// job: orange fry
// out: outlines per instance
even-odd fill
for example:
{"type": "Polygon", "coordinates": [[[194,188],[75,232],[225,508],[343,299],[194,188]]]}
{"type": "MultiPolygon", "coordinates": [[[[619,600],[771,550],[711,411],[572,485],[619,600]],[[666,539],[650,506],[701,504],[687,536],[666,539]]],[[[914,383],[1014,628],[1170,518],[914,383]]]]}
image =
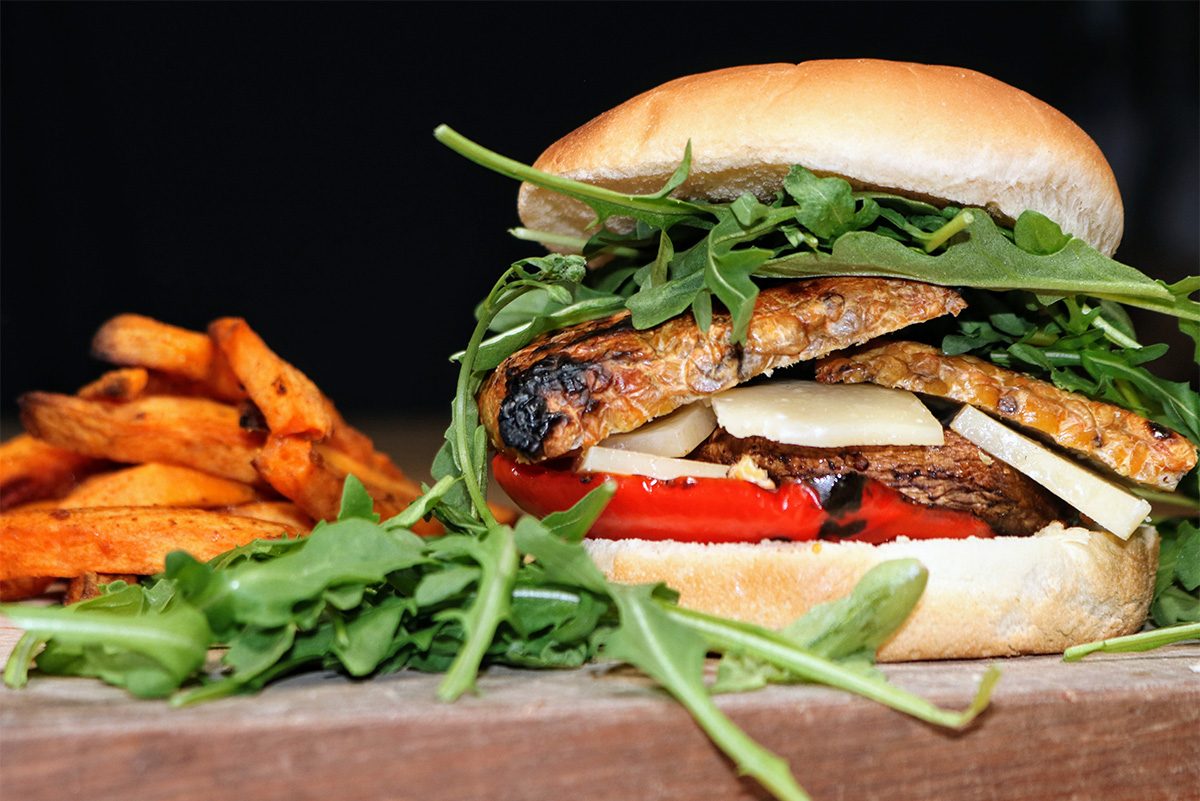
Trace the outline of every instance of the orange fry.
{"type": "Polygon", "coordinates": [[[6,510],[30,502],[59,496],[70,490],[80,478],[100,468],[102,463],[93,458],[46,443],[28,434],[22,434],[0,444],[0,510],[6,510]]]}
{"type": "Polygon", "coordinates": [[[262,477],[268,484],[315,520],[335,520],[339,509],[342,487],[342,481],[323,464],[313,451],[311,442],[297,437],[282,437],[270,436],[255,460],[255,466],[262,477]]]}
{"type": "Polygon", "coordinates": [[[238,400],[245,397],[236,377],[209,337],[203,334],[163,323],[148,317],[132,314],[122,314],[111,319],[101,326],[93,338],[92,352],[97,358],[119,365],[149,368],[205,385],[212,395],[223,400],[238,400]]]}
{"type": "Polygon", "coordinates": [[[257,483],[258,477],[252,462],[262,436],[240,429],[238,411],[235,407],[200,398],[150,396],[122,404],[113,404],[51,393],[33,392],[20,397],[21,419],[27,430],[54,445],[94,457],[129,463],[156,462],[185,466],[246,483],[257,483]]]}
{"type": "Polygon", "coordinates": [[[99,378],[82,387],[77,393],[79,397],[91,400],[103,400],[121,402],[132,400],[142,395],[146,390],[150,380],[149,372],[143,367],[130,367],[112,370],[105,373],[99,378]]]}
{"type": "Polygon", "coordinates": [[[313,519],[300,510],[295,504],[284,501],[258,501],[229,507],[222,510],[231,514],[273,522],[289,526],[299,531],[310,531],[314,524],[313,519]]]}
{"type": "Polygon", "coordinates": [[[253,487],[243,483],[215,476],[190,468],[173,465],[150,463],[94,476],[86,480],[59,502],[58,508],[73,508],[119,506],[158,506],[207,508],[232,506],[257,500],[258,494],[253,487]]]}
{"type": "Polygon", "coordinates": [[[297,533],[295,529],[275,523],[207,510],[127,507],[22,511],[0,515],[0,579],[50,575],[73,578],[88,572],[147,575],[162,571],[167,553],[183,549],[199,560],[207,560],[231,548],[262,538],[270,539],[297,533]]]}
{"type": "MultiPolygon", "coordinates": [[[[259,454],[256,465],[264,479],[281,494],[293,501],[299,508],[315,519],[334,520],[339,510],[345,476],[352,472],[364,485],[375,501],[375,511],[385,520],[401,511],[421,493],[419,487],[407,479],[397,480],[358,462],[328,446],[314,444],[301,438],[271,436],[259,454]]],[[[436,534],[442,531],[439,523],[422,521],[412,528],[418,534],[436,534]]]]}
{"type": "Polygon", "coordinates": [[[334,427],[330,403],[310,379],[267,347],[261,339],[242,318],[222,318],[210,324],[209,333],[266,421],[271,433],[280,436],[300,435],[310,439],[325,439],[334,427]]]}

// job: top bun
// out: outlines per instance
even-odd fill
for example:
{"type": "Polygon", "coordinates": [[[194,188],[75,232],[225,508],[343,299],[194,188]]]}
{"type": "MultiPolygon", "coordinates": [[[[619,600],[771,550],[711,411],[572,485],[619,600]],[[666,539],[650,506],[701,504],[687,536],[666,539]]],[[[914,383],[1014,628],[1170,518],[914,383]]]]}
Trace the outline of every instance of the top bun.
{"type": "MultiPolygon", "coordinates": [[[[1123,206],[1113,172],[1096,144],[1072,121],[1046,103],[991,77],[966,69],[864,59],[736,67],[676,79],[637,96],[592,120],[549,147],[534,164],[538,169],[629,193],[656,192],[678,165],[690,138],[693,150],[692,173],[676,196],[727,202],[748,191],[766,200],[778,190],[790,165],[799,164],[819,174],[842,176],[858,188],[880,189],[942,203],[982,207],[1010,221],[1029,208],[1041,212],[1106,255],[1115,251],[1123,233],[1123,206]]],[[[524,183],[519,194],[519,216],[530,229],[580,236],[594,215],[581,203],[524,183]]]]}

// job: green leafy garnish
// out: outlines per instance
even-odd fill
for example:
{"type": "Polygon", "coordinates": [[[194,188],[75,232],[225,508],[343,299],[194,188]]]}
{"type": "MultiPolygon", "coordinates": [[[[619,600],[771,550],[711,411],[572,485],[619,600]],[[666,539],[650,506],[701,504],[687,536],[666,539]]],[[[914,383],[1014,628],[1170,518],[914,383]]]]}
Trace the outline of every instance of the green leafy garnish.
{"type": "MultiPolygon", "coordinates": [[[[733,341],[743,342],[759,279],[851,275],[907,278],[946,286],[1083,296],[1155,310],[1191,322],[1200,321],[1200,304],[1187,298],[1200,287],[1190,279],[1168,286],[1101,254],[1041,214],[1026,210],[1010,232],[999,227],[985,210],[935,207],[885,193],[855,192],[843,178],[817,176],[800,166],[792,167],[777,198],[770,205],[746,194],[727,204],[680,201],[667,194],[684,183],[690,164],[690,144],[669,183],[655,195],[631,196],[536,170],[481,147],[442,125],[434,133],[442,143],[486,168],[587,203],[596,212],[595,229],[616,218],[635,224],[624,234],[601,228],[581,250],[587,256],[605,255],[615,262],[588,279],[598,282],[625,264],[652,271],[610,287],[610,293],[625,300],[637,328],[650,327],[696,306],[703,318],[706,299],[715,296],[733,315],[733,341]],[[670,256],[662,257],[667,236],[672,244],[670,256]]],[[[570,247],[580,242],[551,237],[549,243],[570,247]]]]}
{"type": "Polygon", "coordinates": [[[1182,519],[1174,521],[1162,522],[1158,525],[1161,541],[1154,596],[1151,608],[1151,616],[1155,623],[1161,626],[1170,626],[1182,623],[1200,623],[1200,528],[1191,521],[1182,519]]]}

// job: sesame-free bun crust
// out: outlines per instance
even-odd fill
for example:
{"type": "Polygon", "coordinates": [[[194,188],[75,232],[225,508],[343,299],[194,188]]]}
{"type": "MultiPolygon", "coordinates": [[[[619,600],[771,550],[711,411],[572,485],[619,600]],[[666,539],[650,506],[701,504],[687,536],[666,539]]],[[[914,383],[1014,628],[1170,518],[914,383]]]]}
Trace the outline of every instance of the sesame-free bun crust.
{"type": "Polygon", "coordinates": [[[1137,530],[1127,542],[1108,534],[1054,524],[1033,536],[951,540],[902,540],[882,545],[842,542],[703,544],[638,540],[587,540],[589,553],[611,580],[624,583],[663,582],[679,592],[682,606],[775,628],[785,626],[817,604],[846,596],[865,572],[882,561],[913,556],[926,566],[929,575],[925,592],[909,619],[878,653],[880,661],[986,657],[1060,652],[1075,644],[1136,632],[1144,622],[1153,592],[1158,550],[1158,536],[1150,526],[1137,530]]]}
{"type": "MultiPolygon", "coordinates": [[[[790,165],[799,164],[819,174],[844,177],[858,187],[882,189],[925,199],[986,208],[1001,217],[1015,219],[1024,209],[1038,210],[1106,254],[1114,252],[1123,232],[1123,207],[1113,173],[1096,144],[1066,116],[1031,95],[980,73],[961,68],[861,59],[743,66],[679,78],[637,96],[592,120],[550,146],[534,164],[538,169],[630,193],[656,192],[677,166],[690,139],[693,149],[692,175],[676,196],[728,202],[747,190],[764,199],[774,195],[790,165]]],[[[594,216],[583,204],[525,183],[519,195],[519,214],[527,228],[579,236],[594,216]]]]}

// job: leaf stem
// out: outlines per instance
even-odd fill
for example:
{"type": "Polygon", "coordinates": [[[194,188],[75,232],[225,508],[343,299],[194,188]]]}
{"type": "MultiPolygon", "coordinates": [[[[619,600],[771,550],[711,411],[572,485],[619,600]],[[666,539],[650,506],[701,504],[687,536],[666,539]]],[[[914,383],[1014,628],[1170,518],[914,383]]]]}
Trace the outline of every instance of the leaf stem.
{"type": "Polygon", "coordinates": [[[923,247],[926,253],[930,253],[938,248],[955,235],[966,229],[974,220],[973,214],[968,210],[962,210],[955,217],[930,234],[928,239],[924,242],[923,247]]]}
{"type": "MultiPolygon", "coordinates": [[[[461,470],[465,488],[480,519],[489,527],[496,525],[496,520],[491,512],[479,479],[480,467],[472,463],[471,439],[478,424],[478,413],[472,411],[474,403],[472,382],[476,354],[496,312],[497,295],[501,294],[512,272],[511,268],[499,278],[484,302],[479,319],[461,359],[455,394],[452,405],[452,418],[454,430],[453,445],[455,460],[461,470]]],[[[522,288],[515,291],[510,300],[527,290],[522,288]]]]}
{"type": "Polygon", "coordinates": [[[464,137],[443,123],[435,128],[433,135],[440,142],[469,160],[507,177],[527,182],[571,197],[584,198],[623,206],[633,210],[653,214],[667,214],[682,217],[702,213],[702,209],[695,205],[669,197],[648,199],[624,194],[541,171],[494,152],[464,137]]]}
{"type": "Polygon", "coordinates": [[[1064,652],[1063,662],[1075,662],[1092,653],[1099,652],[1117,653],[1128,652],[1141,652],[1184,640],[1200,638],[1200,622],[1160,628],[1125,636],[1096,641],[1071,647],[1064,652]]]}
{"type": "Polygon", "coordinates": [[[678,607],[663,604],[670,617],[702,633],[719,650],[730,650],[750,653],[808,679],[857,694],[932,724],[962,730],[986,707],[992,690],[1000,674],[995,666],[989,667],[982,678],[973,701],[966,709],[959,712],[942,709],[924,699],[878,679],[848,670],[832,661],[800,649],[775,632],[748,624],[736,623],[678,607]]]}

